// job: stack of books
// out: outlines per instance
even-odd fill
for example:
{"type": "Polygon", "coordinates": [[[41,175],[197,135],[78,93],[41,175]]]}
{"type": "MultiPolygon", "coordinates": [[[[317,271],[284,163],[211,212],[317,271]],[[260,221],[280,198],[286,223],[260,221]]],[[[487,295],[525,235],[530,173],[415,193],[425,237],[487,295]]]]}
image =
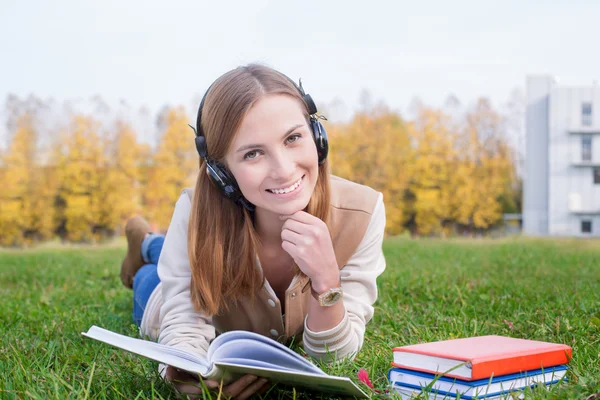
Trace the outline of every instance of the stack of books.
{"type": "Polygon", "coordinates": [[[388,375],[392,388],[404,399],[416,398],[423,399],[492,399],[519,398],[525,388],[540,385],[551,385],[564,381],[567,370],[567,365],[572,355],[572,349],[567,345],[492,335],[449,340],[397,347],[393,349],[394,361],[388,375]]]}

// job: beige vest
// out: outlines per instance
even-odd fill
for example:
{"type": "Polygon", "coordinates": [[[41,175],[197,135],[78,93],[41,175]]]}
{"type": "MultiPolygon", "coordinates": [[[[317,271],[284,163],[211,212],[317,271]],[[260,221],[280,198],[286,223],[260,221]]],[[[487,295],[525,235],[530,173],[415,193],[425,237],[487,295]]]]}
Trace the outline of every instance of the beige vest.
{"type": "MultiPolygon", "coordinates": [[[[271,296],[264,286],[256,296],[253,303],[248,298],[231,306],[227,313],[213,316],[212,320],[216,331],[220,333],[233,330],[243,330],[252,331],[283,342],[302,334],[304,327],[304,320],[308,311],[309,300],[311,296],[307,277],[299,274],[293,280],[290,286],[285,293],[285,310],[283,319],[280,303],[276,296],[271,296]]],[[[365,233],[378,198],[379,193],[370,188],[335,176],[331,176],[330,232],[337,261],[341,269],[355,252],[365,233]]],[[[187,194],[192,198],[193,189],[186,189],[187,194]]]]}

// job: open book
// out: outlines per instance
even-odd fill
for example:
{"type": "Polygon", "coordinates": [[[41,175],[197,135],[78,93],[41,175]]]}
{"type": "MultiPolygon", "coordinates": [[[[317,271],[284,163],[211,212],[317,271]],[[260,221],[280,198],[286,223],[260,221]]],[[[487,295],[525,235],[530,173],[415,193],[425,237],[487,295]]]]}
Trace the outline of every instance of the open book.
{"type": "Polygon", "coordinates": [[[361,398],[369,397],[347,377],[330,376],[301,356],[274,340],[252,332],[244,331],[229,331],[218,336],[211,342],[206,359],[202,358],[183,350],[149,341],[128,337],[93,325],[87,332],[82,332],[82,335],[142,356],[192,373],[196,373],[207,379],[223,379],[227,382],[244,374],[252,374],[269,379],[271,382],[298,387],[303,387],[311,390],[361,398]]]}

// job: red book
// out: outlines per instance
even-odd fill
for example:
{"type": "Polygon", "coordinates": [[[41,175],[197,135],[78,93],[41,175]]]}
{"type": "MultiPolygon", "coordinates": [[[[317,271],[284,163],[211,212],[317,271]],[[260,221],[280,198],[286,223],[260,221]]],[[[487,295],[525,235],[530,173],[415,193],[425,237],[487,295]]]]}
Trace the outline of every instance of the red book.
{"type": "Polygon", "coordinates": [[[568,363],[572,355],[572,349],[567,345],[492,335],[424,343],[393,348],[394,359],[393,366],[436,374],[444,373],[452,368],[457,367],[444,376],[467,380],[485,379],[490,377],[550,367],[568,363]]]}

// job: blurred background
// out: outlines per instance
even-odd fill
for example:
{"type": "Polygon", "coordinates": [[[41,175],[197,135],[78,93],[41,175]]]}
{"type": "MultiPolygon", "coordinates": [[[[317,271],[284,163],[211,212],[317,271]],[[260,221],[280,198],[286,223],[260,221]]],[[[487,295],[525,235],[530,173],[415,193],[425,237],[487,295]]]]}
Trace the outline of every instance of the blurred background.
{"type": "Polygon", "coordinates": [[[167,229],[175,202],[183,188],[192,186],[199,166],[191,129],[202,94],[218,76],[239,65],[257,61],[279,70],[295,80],[300,79],[327,119],[333,174],[373,187],[384,193],[387,212],[387,234],[419,236],[493,236],[516,234],[600,237],[600,118],[594,118],[600,108],[600,54],[595,50],[600,1],[371,1],[217,2],[184,0],[168,1],[0,1],[0,96],[3,100],[0,116],[0,246],[25,246],[42,242],[98,243],[121,235],[127,217],[142,213],[159,232],[167,229]]]}

